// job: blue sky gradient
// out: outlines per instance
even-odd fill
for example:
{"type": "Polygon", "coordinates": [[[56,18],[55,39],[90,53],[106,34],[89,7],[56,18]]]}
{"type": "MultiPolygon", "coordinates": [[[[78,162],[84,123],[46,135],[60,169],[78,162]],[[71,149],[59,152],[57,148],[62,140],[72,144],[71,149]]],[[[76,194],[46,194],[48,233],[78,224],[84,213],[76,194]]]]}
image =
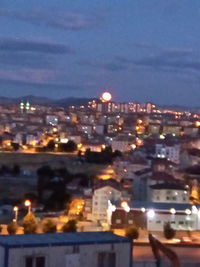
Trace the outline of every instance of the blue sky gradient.
{"type": "Polygon", "coordinates": [[[31,94],[39,96],[45,96],[53,98],[59,98],[71,96],[80,97],[95,97],[105,90],[110,90],[113,95],[113,99],[117,101],[148,101],[160,104],[176,104],[194,106],[198,106],[200,97],[200,36],[199,32],[200,10],[200,0],[194,0],[91,0],[56,0],[14,0],[1,0],[0,19],[0,95],[13,97],[31,94]]]}

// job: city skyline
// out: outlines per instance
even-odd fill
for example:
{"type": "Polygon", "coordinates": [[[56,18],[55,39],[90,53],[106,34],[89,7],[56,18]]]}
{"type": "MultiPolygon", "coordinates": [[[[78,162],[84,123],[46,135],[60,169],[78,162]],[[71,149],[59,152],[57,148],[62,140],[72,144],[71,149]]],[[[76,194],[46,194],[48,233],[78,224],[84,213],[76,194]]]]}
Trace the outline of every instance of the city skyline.
{"type": "Polygon", "coordinates": [[[200,4],[198,0],[168,1],[161,0],[143,1],[100,1],[95,0],[91,2],[78,0],[74,2],[61,0],[55,2],[51,0],[47,1],[16,1],[12,3],[3,0],[1,4],[0,19],[1,23],[0,44],[0,96],[13,97],[19,97],[25,95],[32,95],[49,97],[55,99],[70,97],[98,97],[102,91],[111,91],[114,101],[128,101],[151,102],[161,104],[174,104],[192,106],[198,106],[198,100],[200,96],[199,85],[199,73],[200,63],[199,50],[198,23],[200,15],[200,4]]]}

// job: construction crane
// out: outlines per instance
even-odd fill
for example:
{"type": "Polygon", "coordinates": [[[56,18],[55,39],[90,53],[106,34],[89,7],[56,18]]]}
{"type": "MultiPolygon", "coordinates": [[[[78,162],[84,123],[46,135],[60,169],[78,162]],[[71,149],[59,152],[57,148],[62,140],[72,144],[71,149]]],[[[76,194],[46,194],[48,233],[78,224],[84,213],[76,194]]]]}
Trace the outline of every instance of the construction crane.
{"type": "Polygon", "coordinates": [[[177,254],[174,251],[167,247],[154,237],[153,236],[152,234],[149,234],[149,240],[152,250],[153,253],[156,260],[156,267],[161,267],[161,257],[160,252],[161,252],[167,257],[170,262],[172,267],[181,267],[177,254]]]}

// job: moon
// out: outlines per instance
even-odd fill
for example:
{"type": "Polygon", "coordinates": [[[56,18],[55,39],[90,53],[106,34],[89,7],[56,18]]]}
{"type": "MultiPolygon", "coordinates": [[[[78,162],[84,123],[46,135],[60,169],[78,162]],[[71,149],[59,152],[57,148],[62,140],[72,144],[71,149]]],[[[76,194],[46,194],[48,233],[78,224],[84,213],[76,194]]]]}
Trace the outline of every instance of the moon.
{"type": "Polygon", "coordinates": [[[104,92],[101,97],[101,98],[103,102],[107,102],[111,101],[112,97],[112,95],[108,92],[104,92]]]}

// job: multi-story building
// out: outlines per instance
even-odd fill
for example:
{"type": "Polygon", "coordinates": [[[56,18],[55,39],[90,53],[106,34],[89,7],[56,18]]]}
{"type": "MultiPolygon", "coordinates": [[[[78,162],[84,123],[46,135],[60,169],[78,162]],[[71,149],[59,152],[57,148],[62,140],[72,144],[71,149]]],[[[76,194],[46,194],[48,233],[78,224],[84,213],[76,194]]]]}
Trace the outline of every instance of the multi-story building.
{"type": "Polygon", "coordinates": [[[150,201],[152,202],[171,203],[189,203],[189,193],[188,189],[184,186],[180,184],[168,183],[160,183],[162,184],[158,184],[152,185],[150,187],[150,201]]]}
{"type": "Polygon", "coordinates": [[[178,164],[180,161],[180,149],[181,149],[179,144],[169,144],[162,142],[164,143],[157,143],[155,146],[155,157],[160,158],[167,158],[169,160],[178,164]]]}
{"type": "Polygon", "coordinates": [[[122,190],[120,184],[116,181],[112,179],[107,179],[109,180],[101,180],[95,187],[93,192],[92,201],[92,216],[94,221],[108,222],[107,221],[108,200],[109,201],[114,201],[121,200],[122,196],[122,190]]]}
{"type": "Polygon", "coordinates": [[[110,206],[109,211],[111,219],[110,224],[111,228],[116,229],[122,229],[132,225],[136,225],[141,228],[147,229],[149,231],[163,231],[165,223],[170,222],[172,228],[179,230],[200,230],[200,219],[198,209],[199,211],[200,206],[198,205],[195,206],[190,204],[174,203],[143,202],[132,201],[132,202],[120,203],[114,203],[110,206]]]}

